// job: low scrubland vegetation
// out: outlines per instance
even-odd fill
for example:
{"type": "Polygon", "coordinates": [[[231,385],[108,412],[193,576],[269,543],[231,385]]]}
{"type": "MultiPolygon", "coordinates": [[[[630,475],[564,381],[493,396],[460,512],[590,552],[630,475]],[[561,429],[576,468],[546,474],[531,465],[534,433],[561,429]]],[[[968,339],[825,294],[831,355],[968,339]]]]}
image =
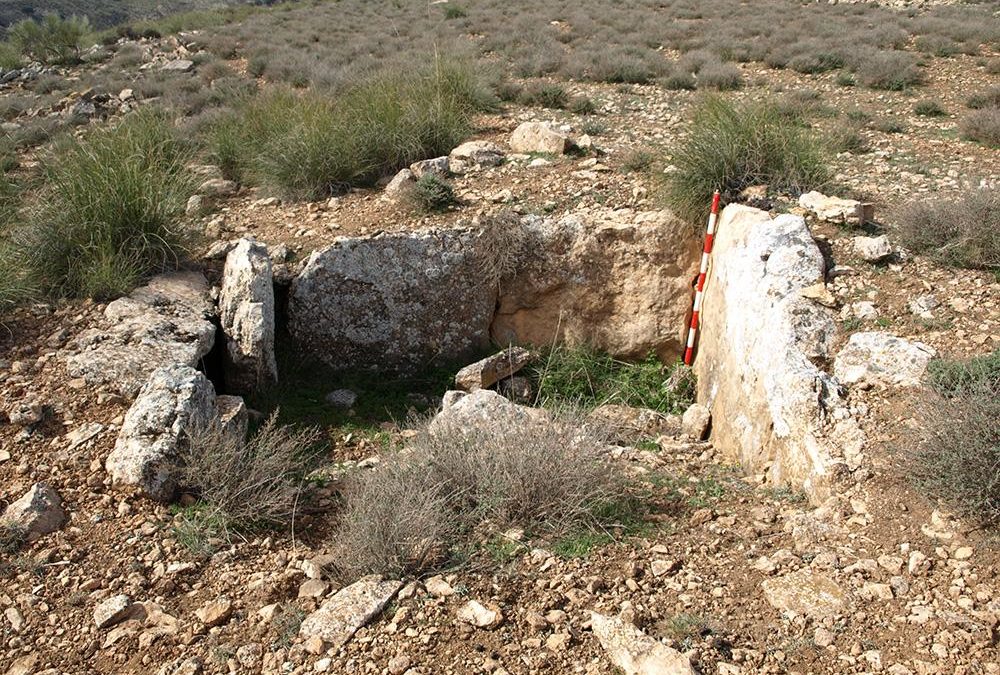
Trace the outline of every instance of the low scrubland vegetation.
{"type": "Polygon", "coordinates": [[[36,290],[55,296],[110,298],[127,292],[148,275],[176,266],[184,256],[186,235],[180,225],[187,199],[193,190],[193,181],[186,168],[188,153],[165,117],[146,110],[129,116],[116,126],[94,130],[81,138],[66,138],[43,157],[43,184],[38,198],[21,223],[9,227],[10,256],[17,269],[36,290]]]}
{"type": "Polygon", "coordinates": [[[576,418],[562,417],[552,421],[523,420],[514,423],[473,426],[436,422],[413,439],[406,452],[386,459],[372,471],[356,474],[344,490],[344,509],[333,540],[337,553],[337,573],[347,581],[372,572],[386,575],[425,574],[454,563],[461,551],[517,527],[534,536],[558,536],[583,527],[599,533],[620,528],[637,510],[626,484],[606,461],[605,446],[593,432],[584,432],[576,418]]]}
{"type": "Polygon", "coordinates": [[[920,429],[913,434],[910,447],[911,469],[915,482],[930,495],[944,500],[961,513],[987,526],[994,527],[1000,524],[1000,484],[997,480],[997,467],[1000,462],[1000,384],[1000,350],[991,354],[962,361],[937,360],[932,362],[928,372],[931,387],[919,404],[920,429]]]}
{"type": "MultiPolygon", "coordinates": [[[[40,20],[26,19],[11,26],[7,32],[7,52],[16,55],[17,65],[24,61],[36,61],[46,64],[66,65],[78,62],[84,38],[91,33],[90,22],[85,18],[74,16],[63,18],[56,14],[48,14],[40,20]]],[[[12,59],[7,62],[12,67],[16,67],[12,59]]]]}
{"type": "Polygon", "coordinates": [[[892,218],[897,222],[902,243],[913,252],[927,256],[942,264],[967,268],[1000,270],[1000,190],[983,188],[972,190],[957,198],[938,198],[912,201],[899,209],[892,218]]]}
{"type": "Polygon", "coordinates": [[[369,77],[335,97],[315,93],[279,89],[247,99],[211,131],[211,152],[227,176],[245,182],[264,185],[289,197],[314,198],[337,193],[349,187],[368,186],[417,160],[444,155],[469,134],[472,114],[495,105],[494,93],[482,84],[472,68],[459,63],[439,63],[419,73],[391,73],[369,77]]]}
{"type": "Polygon", "coordinates": [[[200,529],[204,535],[225,536],[258,528],[288,527],[303,506],[300,500],[306,474],[317,464],[320,431],[310,427],[296,428],[278,423],[278,412],[274,412],[247,440],[218,424],[196,431],[184,446],[179,458],[182,468],[179,476],[181,485],[198,500],[197,506],[185,513],[192,530],[200,529]]]}
{"type": "Polygon", "coordinates": [[[757,185],[768,185],[772,188],[795,194],[822,186],[829,178],[829,171],[823,155],[822,144],[784,111],[772,103],[734,103],[718,98],[709,98],[695,111],[689,133],[672,152],[671,161],[676,169],[667,176],[664,194],[670,206],[682,217],[699,223],[710,202],[712,194],[718,188],[727,201],[734,199],[744,188],[757,185]]]}

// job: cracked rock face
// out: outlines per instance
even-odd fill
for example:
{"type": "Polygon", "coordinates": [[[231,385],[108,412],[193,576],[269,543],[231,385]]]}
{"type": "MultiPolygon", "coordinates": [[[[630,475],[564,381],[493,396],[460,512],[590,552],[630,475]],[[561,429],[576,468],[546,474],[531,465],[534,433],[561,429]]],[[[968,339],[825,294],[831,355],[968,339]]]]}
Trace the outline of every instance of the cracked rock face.
{"type": "Polygon", "coordinates": [[[437,357],[452,359],[483,349],[489,344],[489,325],[496,302],[496,291],[483,282],[476,250],[476,233],[465,228],[389,234],[371,238],[342,238],[330,247],[313,253],[300,275],[293,282],[289,300],[289,327],[295,338],[335,369],[358,367],[410,370],[420,367],[437,357]]]}
{"type": "Polygon", "coordinates": [[[149,498],[169,502],[177,488],[177,467],[178,453],[188,434],[211,423],[216,415],[216,396],[213,386],[202,373],[188,366],[178,364],[158,369],[152,374],[128,412],[114,448],[104,464],[116,486],[138,486],[149,498]]]}
{"type": "Polygon", "coordinates": [[[208,284],[201,272],[177,272],[154,277],[146,286],[138,288],[128,296],[111,302],[106,308],[103,325],[85,331],[78,336],[72,348],[77,350],[68,357],[68,371],[71,377],[82,378],[91,386],[109,386],[128,398],[133,398],[156,368],[176,363],[194,367],[211,351],[215,335],[215,326],[209,319],[214,310],[208,291],[208,284]]]}
{"type": "Polygon", "coordinates": [[[244,237],[227,255],[220,292],[219,307],[221,326],[226,339],[226,382],[231,390],[245,394],[258,391],[277,381],[278,377],[274,348],[275,334],[275,304],[271,261],[265,246],[244,237]]]}
{"type": "Polygon", "coordinates": [[[727,448],[749,471],[765,472],[774,483],[792,483],[819,499],[839,474],[838,462],[825,435],[824,421],[829,408],[837,404],[837,384],[816,364],[828,361],[836,329],[832,311],[801,296],[800,290],[824,281],[824,259],[800,216],[785,215],[772,219],[766,212],[733,204],[723,211],[715,241],[712,264],[704,299],[695,369],[698,379],[698,401],[710,409],[715,447],[727,448]]]}
{"type": "Polygon", "coordinates": [[[531,254],[513,279],[503,283],[496,316],[490,331],[497,344],[546,345],[561,341],[570,345],[585,344],[620,358],[644,358],[652,351],[665,360],[675,359],[682,353],[686,321],[692,298],[692,283],[697,273],[701,244],[695,230],[666,211],[640,212],[629,210],[596,209],[555,219],[525,219],[531,254]]]}

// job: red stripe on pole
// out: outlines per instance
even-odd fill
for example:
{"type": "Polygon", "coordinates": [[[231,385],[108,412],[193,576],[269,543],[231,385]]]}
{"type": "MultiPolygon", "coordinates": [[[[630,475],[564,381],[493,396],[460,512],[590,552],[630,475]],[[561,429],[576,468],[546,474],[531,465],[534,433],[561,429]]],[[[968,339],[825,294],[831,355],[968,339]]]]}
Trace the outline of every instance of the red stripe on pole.
{"type": "Polygon", "coordinates": [[[714,244],[714,229],[719,210],[720,200],[720,191],[714,191],[710,213],[703,250],[702,269],[697,278],[696,293],[690,322],[686,349],[684,355],[684,364],[690,366],[693,362],[695,340],[700,321],[701,300],[707,277],[707,263],[714,244]]]}

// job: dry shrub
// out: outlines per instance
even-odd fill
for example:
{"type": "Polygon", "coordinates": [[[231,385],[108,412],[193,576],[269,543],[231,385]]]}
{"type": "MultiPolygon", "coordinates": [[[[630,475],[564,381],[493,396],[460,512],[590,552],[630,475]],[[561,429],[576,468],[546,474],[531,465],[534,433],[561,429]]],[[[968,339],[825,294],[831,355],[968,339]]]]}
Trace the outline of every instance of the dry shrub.
{"type": "Polygon", "coordinates": [[[498,287],[516,274],[529,252],[529,235],[517,213],[508,208],[495,213],[483,215],[479,220],[480,271],[485,284],[491,287],[498,287]]]}
{"type": "Polygon", "coordinates": [[[882,90],[899,91],[905,90],[922,82],[923,77],[912,55],[901,51],[878,51],[870,53],[863,54],[856,59],[855,71],[861,83],[870,88],[882,90]]]}
{"type": "Polygon", "coordinates": [[[902,243],[916,253],[927,255],[938,262],[949,265],[969,268],[1000,269],[1000,191],[993,189],[976,189],[959,198],[951,200],[938,198],[912,202],[904,206],[895,214],[894,219],[898,224],[902,243]]]}
{"type": "Polygon", "coordinates": [[[371,472],[356,474],[344,490],[345,510],[334,540],[338,549],[338,575],[348,580],[370,572],[394,576],[410,573],[424,573],[443,565],[455,548],[514,526],[536,533],[560,533],[581,527],[603,528],[609,525],[601,515],[610,512],[606,505],[627,501],[627,489],[606,461],[605,444],[591,432],[583,433],[579,419],[566,417],[550,421],[526,420],[515,423],[490,423],[472,426],[438,422],[415,437],[407,451],[387,461],[371,472]]]}
{"type": "Polygon", "coordinates": [[[932,496],[946,501],[963,514],[990,526],[1000,524],[1000,474],[996,471],[1000,462],[1000,385],[1000,350],[991,355],[965,362],[937,362],[931,372],[933,387],[920,401],[917,418],[923,423],[911,438],[911,471],[918,485],[932,496]]]}
{"type": "Polygon", "coordinates": [[[1000,107],[992,107],[974,111],[966,116],[960,123],[960,133],[963,139],[979,142],[989,147],[1000,147],[1000,107]]]}
{"type": "Polygon", "coordinates": [[[287,524],[295,514],[301,492],[302,478],[316,457],[314,448],[320,436],[315,429],[295,430],[287,426],[278,426],[276,411],[265,422],[247,441],[216,424],[194,433],[182,454],[181,484],[187,489],[193,491],[208,508],[205,518],[225,529],[243,529],[255,526],[275,526],[287,524]]]}

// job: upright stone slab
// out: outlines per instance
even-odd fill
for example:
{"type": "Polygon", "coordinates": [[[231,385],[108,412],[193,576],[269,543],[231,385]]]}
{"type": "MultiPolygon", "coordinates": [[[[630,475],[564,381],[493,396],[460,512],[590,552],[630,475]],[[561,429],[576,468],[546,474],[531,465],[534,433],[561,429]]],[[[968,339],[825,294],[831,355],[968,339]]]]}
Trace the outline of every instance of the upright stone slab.
{"type": "Polygon", "coordinates": [[[105,466],[116,486],[137,486],[150,498],[162,501],[170,500],[176,491],[178,454],[188,434],[211,423],[215,416],[216,400],[214,388],[202,373],[184,365],[172,365],[155,370],[127,413],[114,449],[106,460],[105,466]]]}
{"type": "Polygon", "coordinates": [[[247,394],[260,390],[277,381],[278,376],[274,350],[275,330],[275,303],[271,261],[265,246],[250,239],[242,238],[227,255],[220,292],[219,307],[221,326],[226,339],[226,385],[229,390],[247,394]]]}
{"type": "Polygon", "coordinates": [[[772,219],[766,212],[735,204],[723,211],[716,235],[711,268],[703,303],[695,368],[698,379],[698,401],[711,410],[713,445],[740,461],[750,472],[767,474],[771,481],[799,486],[816,499],[822,498],[843,467],[827,437],[827,412],[840,404],[835,381],[817,365],[827,362],[836,330],[833,312],[801,296],[800,291],[824,280],[824,260],[801,216],[783,215],[772,219]]]}
{"type": "Polygon", "coordinates": [[[289,300],[289,330],[298,341],[334,368],[375,367],[381,369],[416,370],[436,358],[451,361],[485,348],[489,342],[489,324],[496,302],[496,290],[483,281],[474,231],[456,228],[385,234],[377,237],[339,239],[330,247],[313,253],[302,272],[293,282],[289,300]]]}
{"type": "Polygon", "coordinates": [[[524,263],[514,278],[504,282],[491,332],[496,343],[543,346],[559,342],[575,345],[588,345],[622,358],[645,358],[651,351],[667,361],[682,354],[688,313],[693,296],[692,285],[697,273],[701,247],[698,232],[666,211],[638,212],[631,210],[594,209],[554,219],[527,218],[524,223],[530,244],[524,263]]]}

